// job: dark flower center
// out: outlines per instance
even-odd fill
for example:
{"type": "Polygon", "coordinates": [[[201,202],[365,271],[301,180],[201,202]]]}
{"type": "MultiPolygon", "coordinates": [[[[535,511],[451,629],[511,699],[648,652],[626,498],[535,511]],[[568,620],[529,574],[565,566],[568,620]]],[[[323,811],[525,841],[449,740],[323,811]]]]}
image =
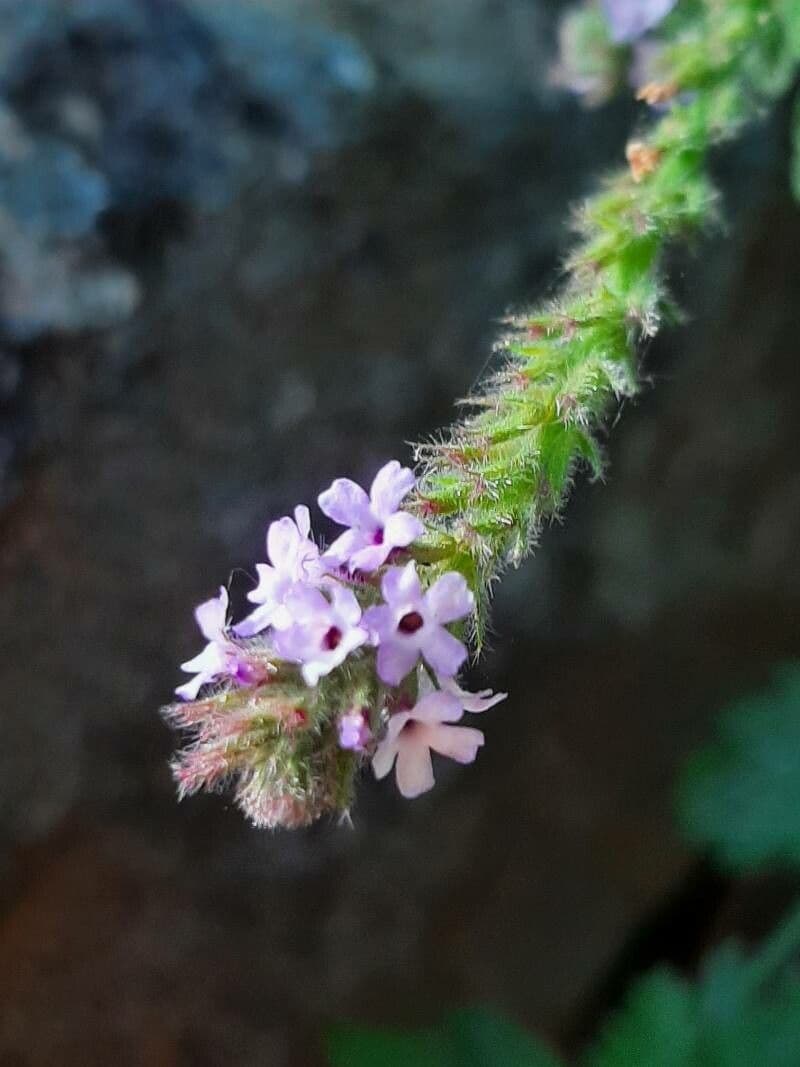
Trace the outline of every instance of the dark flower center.
{"type": "Polygon", "coordinates": [[[379,527],[375,532],[373,536],[373,545],[382,545],[384,541],[384,532],[383,528],[379,527]]]}
{"type": "Polygon", "coordinates": [[[398,629],[401,633],[408,634],[412,634],[416,632],[423,626],[424,622],[423,617],[417,611],[411,611],[402,616],[398,623],[398,629]]]}
{"type": "Polygon", "coordinates": [[[324,636],[322,644],[323,648],[327,651],[332,651],[336,649],[340,643],[342,638],[342,633],[340,629],[333,625],[324,636]]]}

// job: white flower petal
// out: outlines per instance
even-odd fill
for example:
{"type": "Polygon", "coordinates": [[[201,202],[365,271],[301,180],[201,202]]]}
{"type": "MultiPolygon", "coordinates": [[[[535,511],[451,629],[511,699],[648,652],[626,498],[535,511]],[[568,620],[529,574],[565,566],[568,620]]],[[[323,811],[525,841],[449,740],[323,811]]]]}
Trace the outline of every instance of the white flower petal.
{"type": "Polygon", "coordinates": [[[434,618],[441,624],[449,623],[462,618],[470,613],[474,607],[474,597],[468,586],[464,576],[457,572],[451,571],[441,576],[426,593],[425,600],[434,618]]]}
{"type": "Polygon", "coordinates": [[[414,486],[415,480],[413,472],[408,468],[401,467],[399,461],[393,460],[386,464],[379,470],[372,483],[370,491],[370,498],[373,510],[380,519],[385,520],[396,510],[402,500],[414,486]]]}
{"type": "Polygon", "coordinates": [[[405,798],[412,799],[431,789],[435,783],[429,747],[421,741],[401,738],[397,755],[396,770],[396,778],[398,789],[405,798]]]}
{"type": "Polygon", "coordinates": [[[385,600],[392,605],[407,603],[415,605],[422,600],[422,592],[414,560],[402,567],[392,567],[386,573],[382,582],[382,592],[385,600]]]}
{"type": "Polygon", "coordinates": [[[387,685],[397,686],[412,669],[418,660],[418,649],[412,645],[403,644],[393,641],[380,643],[378,648],[377,659],[377,671],[379,676],[387,685]]]}
{"type": "Polygon", "coordinates": [[[311,527],[310,518],[310,513],[308,507],[304,505],[298,505],[294,511],[295,523],[302,539],[308,539],[311,527]]]}
{"type": "Polygon", "coordinates": [[[350,558],[350,572],[360,571],[364,573],[370,573],[378,569],[386,560],[393,546],[386,541],[380,545],[368,544],[352,554],[350,558]]]}
{"type": "Polygon", "coordinates": [[[424,527],[421,521],[415,517],[405,512],[397,512],[387,518],[384,528],[384,544],[390,547],[407,547],[424,533],[424,527]]]}
{"type": "Polygon", "coordinates": [[[328,489],[318,496],[319,507],[325,515],[344,526],[354,526],[366,529],[374,529],[376,524],[370,512],[370,503],[366,493],[358,484],[349,479],[335,479],[328,489]]]}
{"type": "Polygon", "coordinates": [[[301,539],[295,522],[290,517],[284,517],[269,524],[267,535],[267,550],[270,561],[277,570],[285,572],[293,570],[296,558],[298,546],[301,539]]]}
{"type": "Polygon", "coordinates": [[[493,693],[491,689],[485,689],[474,693],[461,689],[454,678],[438,678],[439,682],[442,689],[456,697],[464,710],[470,713],[480,713],[489,709],[507,698],[508,693],[493,693]]]}
{"type": "Polygon", "coordinates": [[[426,635],[421,649],[425,659],[438,675],[447,676],[454,676],[467,658],[467,650],[463,643],[456,638],[441,626],[433,626],[426,635]]]}
{"type": "Polygon", "coordinates": [[[332,607],[337,616],[348,626],[355,626],[359,623],[362,613],[357,599],[351,590],[337,583],[332,585],[331,591],[332,607]]]}
{"type": "Polygon", "coordinates": [[[204,637],[209,641],[221,639],[224,630],[229,602],[227,590],[221,586],[218,597],[212,598],[199,605],[195,611],[195,618],[204,637]]]}
{"type": "Polygon", "coordinates": [[[206,674],[213,674],[223,669],[226,664],[225,654],[216,643],[211,642],[194,658],[181,664],[181,670],[188,672],[198,672],[206,674]]]}
{"type": "Polygon", "coordinates": [[[478,749],[484,744],[484,736],[482,732],[473,728],[440,724],[426,726],[425,739],[433,750],[442,755],[464,764],[473,762],[477,754],[478,749]]]}
{"type": "Polygon", "coordinates": [[[412,717],[416,720],[428,724],[447,722],[456,722],[462,717],[463,711],[459,700],[450,693],[435,690],[419,698],[413,710],[412,717]]]}
{"type": "Polygon", "coordinates": [[[373,757],[372,763],[374,774],[377,779],[383,779],[391,770],[398,752],[399,746],[399,741],[395,738],[390,740],[388,739],[380,743],[377,748],[373,757]]]}
{"type": "Polygon", "coordinates": [[[349,562],[354,554],[371,543],[369,535],[365,533],[359,528],[353,528],[347,530],[334,541],[324,553],[322,558],[326,562],[338,565],[343,565],[349,562]]]}

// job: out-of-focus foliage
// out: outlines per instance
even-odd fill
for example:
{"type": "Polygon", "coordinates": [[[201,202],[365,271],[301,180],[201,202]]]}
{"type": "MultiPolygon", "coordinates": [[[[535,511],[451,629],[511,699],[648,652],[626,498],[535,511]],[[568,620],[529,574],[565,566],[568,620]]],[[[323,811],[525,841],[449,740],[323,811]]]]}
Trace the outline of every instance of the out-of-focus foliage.
{"type": "Polygon", "coordinates": [[[786,666],[776,673],[773,686],[737,703],[721,721],[717,742],[696,755],[688,764],[679,793],[680,818],[691,841],[711,847],[718,860],[728,866],[745,870],[776,862],[800,866],[800,666],[786,666]]]}
{"type": "Polygon", "coordinates": [[[760,955],[749,961],[738,949],[727,944],[708,959],[699,983],[692,984],[665,970],[653,971],[634,988],[623,1010],[611,1020],[597,1044],[583,1059],[584,1067],[632,1067],[639,1064],[649,1067],[747,1067],[758,1062],[774,1067],[795,1067],[800,1061],[800,982],[786,978],[771,986],[768,994],[761,992],[760,979],[764,977],[760,955]]]}
{"type": "Polygon", "coordinates": [[[449,1016],[439,1026],[407,1033],[344,1027],[335,1030],[328,1041],[332,1067],[372,1067],[379,1064],[383,1067],[457,1067],[558,1067],[559,1062],[545,1046],[518,1027],[499,1016],[484,1009],[458,1011],[449,1016]]]}
{"type": "MultiPolygon", "coordinates": [[[[707,959],[698,982],[691,983],[666,969],[653,970],[634,987],[622,1009],[609,1021],[596,1042],[581,1059],[582,1067],[750,1067],[758,1061],[771,1067],[795,1067],[800,1061],[800,984],[784,967],[800,934],[800,921],[797,912],[750,958],[733,944],[725,944],[707,959]]],[[[331,1035],[329,1048],[332,1067],[469,1067],[557,1067],[561,1062],[546,1047],[515,1026],[485,1010],[456,1012],[438,1027],[407,1033],[342,1027],[331,1035]]]]}
{"type": "Polygon", "coordinates": [[[774,11],[783,25],[786,36],[795,57],[800,56],[800,7],[795,0],[774,0],[774,11]]]}

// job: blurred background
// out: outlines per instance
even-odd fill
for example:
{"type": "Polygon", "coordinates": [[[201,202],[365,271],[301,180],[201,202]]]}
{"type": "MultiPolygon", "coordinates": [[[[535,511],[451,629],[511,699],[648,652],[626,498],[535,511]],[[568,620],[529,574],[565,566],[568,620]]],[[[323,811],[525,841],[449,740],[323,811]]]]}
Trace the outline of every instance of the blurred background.
{"type": "Polygon", "coordinates": [[[333,1020],[421,1026],[458,1004],[490,1004],[570,1052],[578,1047],[632,976],[658,958],[686,966],[725,929],[755,935],[772,923],[790,888],[773,880],[736,882],[716,874],[680,840],[672,818],[674,773],[727,701],[763,682],[774,663],[800,654],[800,365],[800,214],[787,189],[788,106],[717,158],[726,225],[671,264],[675,292],[687,315],[646,353],[644,393],[614,421],[606,485],[579,484],[563,525],[548,530],[534,559],[498,587],[492,645],[475,680],[512,693],[483,723],[488,742],[474,768],[439,767],[437,790],[411,803],[365,774],[351,830],[325,823],[296,834],[257,832],[220,796],[177,804],[167,762],[176,742],[157,715],[198,646],[191,610],[235,570],[262,559],[265,525],[342,474],[368,482],[378,465],[443,424],[486,366],[499,318],[553,288],[568,239],[568,210],[621,155],[627,135],[646,115],[626,100],[591,112],[551,84],[560,4],[537,0],[79,0],[0,0],[0,514],[2,725],[0,752],[0,1063],[11,1065],[322,1065],[322,1035],[333,1020]]]}

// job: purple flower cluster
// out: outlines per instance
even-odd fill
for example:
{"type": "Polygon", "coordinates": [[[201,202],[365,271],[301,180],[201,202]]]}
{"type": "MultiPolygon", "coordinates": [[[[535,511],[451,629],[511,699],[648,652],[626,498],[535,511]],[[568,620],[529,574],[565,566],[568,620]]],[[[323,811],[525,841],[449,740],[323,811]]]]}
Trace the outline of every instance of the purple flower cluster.
{"type": "Polygon", "coordinates": [[[366,689],[379,694],[374,708],[354,704],[332,712],[340,748],[372,756],[376,776],[383,777],[397,761],[397,785],[405,796],[416,796],[433,785],[430,750],[470,763],[484,739],[479,731],[451,726],[466,711],[479,712],[503,699],[505,694],[465,693],[454,679],[468,656],[465,644],[446,627],[472,613],[475,600],[463,576],[455,572],[442,574],[425,589],[410,548],[425,530],[419,518],[399,508],[416,483],[412,472],[394,460],[379,470],[368,493],[349,479],[337,479],[318,499],[323,513],[347,529],[323,553],[312,537],[309,510],[299,505],[292,516],[270,523],[266,537],[268,562],[257,565],[258,584],[247,594],[254,610],[234,626],[228,622],[228,591],[200,605],[194,614],[207,643],[201,653],[181,666],[194,676],[175,691],[183,701],[195,701],[204,686],[267,686],[283,664],[296,667],[309,691],[348,660],[353,667],[343,686],[355,671],[367,678],[366,689]]]}

